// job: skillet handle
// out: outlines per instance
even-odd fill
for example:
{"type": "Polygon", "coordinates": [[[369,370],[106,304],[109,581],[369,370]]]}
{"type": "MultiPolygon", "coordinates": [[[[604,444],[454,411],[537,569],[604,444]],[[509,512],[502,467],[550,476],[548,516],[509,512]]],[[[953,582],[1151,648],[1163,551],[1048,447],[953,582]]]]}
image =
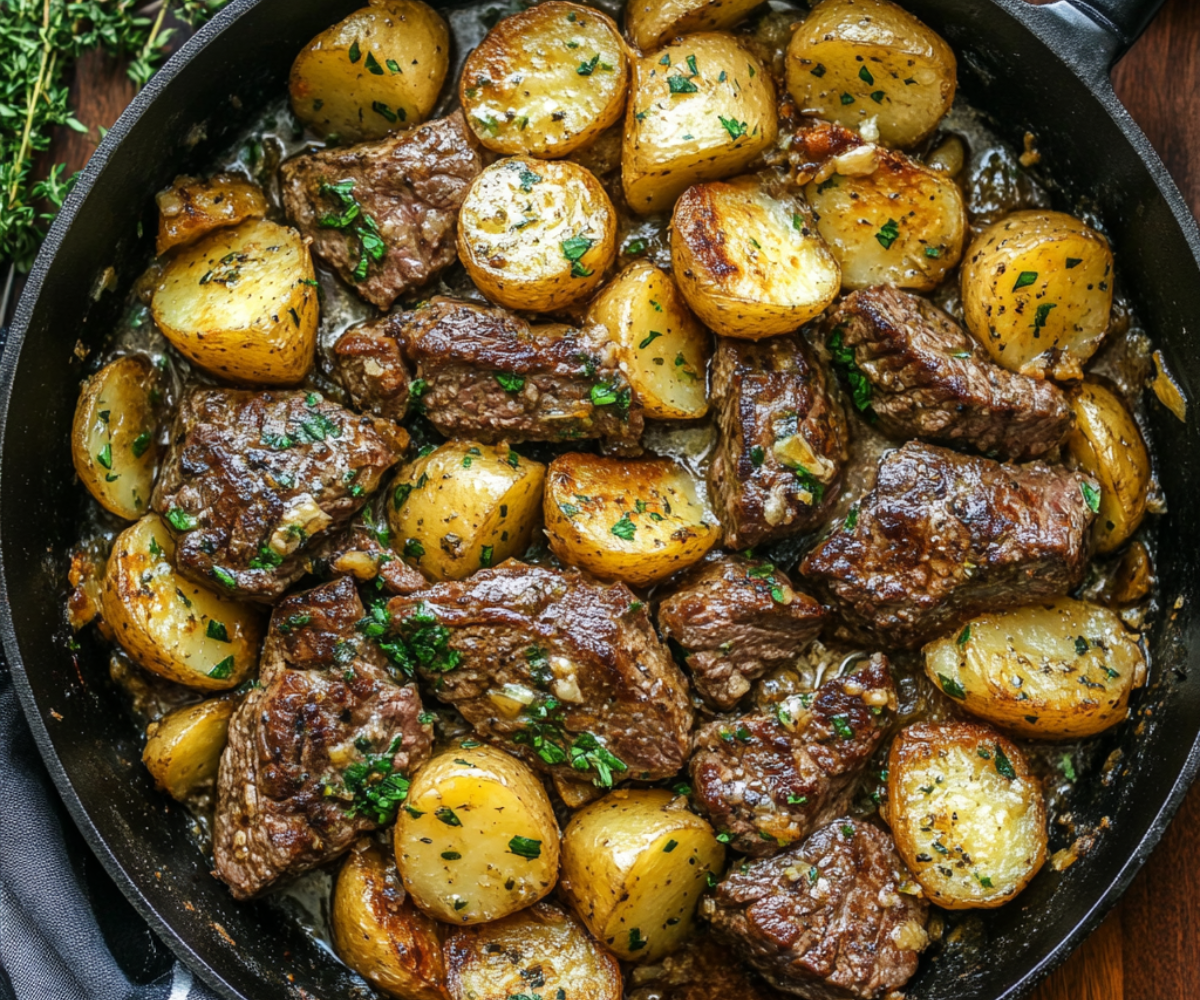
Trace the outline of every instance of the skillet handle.
{"type": "Polygon", "coordinates": [[[1061,0],[1049,5],[1047,9],[1053,11],[1057,8],[1067,35],[1078,34],[1076,45],[1079,49],[1080,63],[1094,66],[1103,61],[1106,74],[1142,34],[1163,5],[1164,0],[1061,0]],[[1078,14],[1087,22],[1086,27],[1078,22],[1078,14]],[[1060,8],[1070,8],[1069,12],[1060,8]]]}

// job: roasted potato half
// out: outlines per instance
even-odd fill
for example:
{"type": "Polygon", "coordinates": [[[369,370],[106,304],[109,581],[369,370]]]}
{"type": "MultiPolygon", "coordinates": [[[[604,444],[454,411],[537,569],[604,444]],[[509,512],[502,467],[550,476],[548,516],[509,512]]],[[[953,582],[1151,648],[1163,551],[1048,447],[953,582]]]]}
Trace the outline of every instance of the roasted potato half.
{"type": "Polygon", "coordinates": [[[160,255],[176,246],[188,244],[216,229],[238,224],[248,219],[264,218],[267,208],[266,197],[259,186],[237,175],[219,174],[207,179],[179,175],[168,188],[156,195],[159,217],[155,251],[160,255]]]}
{"type": "Polygon", "coordinates": [[[840,157],[842,171],[808,185],[804,192],[817,218],[816,226],[841,268],[842,289],[853,290],[883,283],[917,291],[931,291],[961,258],[968,223],[961,188],[944,173],[881,147],[864,146],[840,157]]]}
{"type": "Polygon", "coordinates": [[[629,71],[625,45],[613,20],[593,7],[551,0],[502,19],[467,59],[458,86],[466,119],[483,146],[504,154],[521,154],[545,158],[563,157],[593,140],[620,118],[625,108],[629,71]]]}
{"type": "Polygon", "coordinates": [[[777,124],[773,86],[761,63],[729,33],[702,33],[687,36],[633,62],[633,78],[622,153],[622,181],[627,204],[636,213],[647,214],[668,210],[678,195],[691,184],[739,173],[776,140],[777,124]]]}
{"type": "Polygon", "coordinates": [[[648,51],[678,36],[724,29],[734,26],[760,3],[755,0],[630,0],[625,9],[625,24],[629,37],[637,48],[648,51]]]}
{"type": "Polygon", "coordinates": [[[707,413],[707,365],[712,352],[712,336],[695,318],[669,274],[645,261],[634,261],[605,287],[589,307],[588,320],[604,327],[621,352],[621,365],[647,417],[670,419],[695,419],[707,413]]]}
{"type": "Polygon", "coordinates": [[[796,30],[787,49],[785,81],[799,113],[859,129],[865,138],[897,147],[911,147],[930,135],[952,104],[956,87],[956,61],[953,51],[941,37],[901,7],[886,0],[822,0],[796,30]]]}
{"type": "Polygon", "coordinates": [[[571,452],[554,459],[549,468],[543,508],[550,548],[562,561],[584,569],[601,578],[646,586],[698,561],[718,541],[719,529],[709,522],[690,474],[670,459],[619,459],[571,452]]]}
{"type": "Polygon", "coordinates": [[[111,362],[85,382],[75,411],[71,439],[73,463],[80,480],[96,500],[108,511],[128,520],[133,520],[147,513],[159,453],[156,402],[161,391],[155,366],[143,356],[129,355],[111,362]]]}
{"type": "Polygon", "coordinates": [[[180,802],[185,801],[191,793],[215,780],[221,756],[226,744],[229,721],[239,701],[232,697],[210,699],[174,710],[148,726],[146,733],[147,739],[142,758],[158,787],[180,802]]]}
{"type": "Polygon", "coordinates": [[[370,0],[369,4],[316,36],[297,56],[290,71],[289,88],[292,108],[297,117],[320,135],[346,143],[380,138],[392,131],[419,125],[427,118],[437,100],[449,66],[450,39],[448,25],[436,11],[419,0],[370,0]]]}
{"type": "Polygon", "coordinates": [[[453,929],[446,943],[447,978],[446,986],[452,1000],[503,1000],[510,997],[527,996],[533,979],[538,979],[537,995],[553,998],[561,993],[575,1000],[620,1000],[622,993],[621,974],[617,960],[593,939],[574,914],[548,899],[495,922],[453,929]]]}
{"type": "Polygon", "coordinates": [[[770,193],[756,178],[748,176],[725,182],[714,182],[692,186],[677,201],[672,219],[671,248],[674,275],[685,298],[698,317],[719,334],[755,340],[792,331],[821,313],[837,294],[842,280],[838,263],[814,226],[808,204],[795,195],[770,193]]]}
{"type": "Polygon", "coordinates": [[[1041,786],[1018,747],[987,725],[963,722],[919,723],[906,728],[895,738],[889,755],[887,816],[899,854],[931,901],[946,909],[997,907],[1018,895],[1044,862],[1047,841],[1046,816],[1041,786]]]}
{"type": "Polygon", "coordinates": [[[218,230],[178,252],[163,270],[153,294],[151,306],[154,320],[168,340],[193,364],[221,380],[262,385],[291,385],[300,382],[313,366],[319,313],[316,283],[309,248],[295,230],[261,219],[218,230]]]}
{"type": "Polygon", "coordinates": [[[932,682],[971,713],[1021,736],[1048,739],[1081,739],[1094,735],[1125,719],[1130,691],[1145,682],[1146,662],[1135,636],[1127,631],[1116,613],[1100,605],[1063,597],[1055,601],[977,617],[961,629],[924,647],[926,670],[932,682]]]}
{"type": "Polygon", "coordinates": [[[653,963],[683,943],[689,933],[698,899],[707,886],[708,875],[719,876],[724,865],[724,849],[707,822],[688,810],[686,800],[664,789],[617,790],[574,814],[564,834],[562,858],[562,889],[587,927],[622,959],[653,963]]]}
{"type": "Polygon", "coordinates": [[[545,465],[519,456],[506,445],[490,445],[467,441],[450,441],[402,468],[393,483],[388,515],[393,547],[432,580],[462,579],[480,569],[494,566],[526,550],[540,518],[545,465]]]}
{"type": "Polygon", "coordinates": [[[509,308],[538,312],[556,311],[592,294],[616,256],[617,217],[611,201],[598,180],[586,169],[570,161],[547,161],[514,156],[491,165],[474,180],[461,207],[458,230],[458,253],[470,277],[489,299],[509,308]]]}
{"type": "Polygon", "coordinates": [[[102,617],[122,647],[142,667],[168,679],[201,690],[227,690],[240,684],[256,668],[263,625],[257,612],[249,606],[225,598],[177,574],[173,565],[175,542],[167,527],[156,514],[147,515],[116,537],[109,559],[101,599],[102,617]]]}
{"type": "Polygon", "coordinates": [[[440,926],[407,897],[395,866],[375,844],[368,842],[349,852],[337,878],[332,901],[331,928],[334,947],[340,959],[380,991],[399,1000],[446,1000],[442,985],[445,975],[440,926]]]}
{"type": "Polygon", "coordinates": [[[1085,497],[1097,513],[1093,528],[1096,552],[1107,553],[1115,550],[1139,527],[1145,514],[1151,471],[1150,457],[1138,426],[1118,395],[1104,385],[1086,381],[1071,398],[1076,420],[1075,428],[1067,440],[1067,449],[1076,466],[1094,477],[1101,485],[1099,497],[1085,497]]]}
{"type": "Polygon", "coordinates": [[[967,326],[999,365],[1024,374],[1059,379],[1081,379],[1083,364],[1094,354],[1108,328],[1113,298],[1112,283],[1113,256],[1106,238],[1070,215],[1038,209],[1012,213],[984,230],[969,245],[961,272],[962,303],[967,326]]]}
{"type": "Polygon", "coordinates": [[[469,740],[434,757],[417,772],[395,828],[395,853],[405,887],[423,912],[449,924],[473,924],[496,920],[536,902],[552,890],[558,878],[559,832],[549,797],[537,776],[520,760],[492,747],[469,740]]]}

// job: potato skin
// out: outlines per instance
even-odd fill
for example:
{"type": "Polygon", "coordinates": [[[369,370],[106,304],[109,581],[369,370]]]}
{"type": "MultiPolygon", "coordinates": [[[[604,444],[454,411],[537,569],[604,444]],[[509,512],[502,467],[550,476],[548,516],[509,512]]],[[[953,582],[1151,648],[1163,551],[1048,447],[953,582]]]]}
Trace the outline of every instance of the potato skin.
{"type": "Polygon", "coordinates": [[[382,992],[399,1000],[444,1000],[445,966],[439,925],[416,907],[403,889],[395,866],[374,843],[370,842],[349,852],[338,876],[332,900],[331,926],[334,948],[342,961],[382,992]]]}
{"type": "Polygon", "coordinates": [[[1146,662],[1134,636],[1127,632],[1117,614],[1103,606],[1063,597],[1055,601],[977,617],[956,632],[924,647],[926,671],[932,682],[971,713],[1016,734],[1037,739],[1080,739],[1095,735],[1125,719],[1130,691],[1144,682],[1146,662]]]}
{"type": "Polygon", "coordinates": [[[160,451],[158,441],[158,418],[154,401],[159,382],[154,366],[143,356],[129,355],[111,362],[85,382],[74,415],[71,438],[73,464],[82,483],[104,508],[122,518],[134,520],[147,512],[160,451]]]}
{"type": "Polygon", "coordinates": [[[192,792],[216,779],[221,755],[226,745],[229,720],[238,704],[238,698],[228,697],[211,699],[176,709],[149,725],[142,759],[158,787],[180,802],[185,801],[192,792]]]}
{"type": "Polygon", "coordinates": [[[689,473],[669,459],[618,459],[570,452],[553,460],[548,470],[543,509],[550,549],[564,562],[584,569],[600,578],[647,586],[695,563],[716,543],[720,530],[706,522],[689,473]]]}
{"type": "Polygon", "coordinates": [[[827,0],[817,5],[793,34],[786,56],[786,84],[799,113],[861,129],[873,120],[880,140],[889,146],[912,147],[931,134],[952,105],[956,86],[956,58],[946,42],[918,19],[889,0],[827,0]]]}
{"type": "Polygon", "coordinates": [[[632,0],[625,7],[625,22],[628,35],[636,47],[643,50],[650,50],[677,36],[724,29],[731,27],[743,19],[759,4],[754,0],[632,0]]]}
{"type": "Polygon", "coordinates": [[[296,116],[320,135],[346,144],[382,137],[394,130],[414,127],[426,120],[437,100],[449,65],[450,41],[448,25],[434,9],[419,0],[374,0],[315,37],[295,58],[289,80],[291,104],[296,116]]]}
{"type": "Polygon", "coordinates": [[[1019,748],[991,727],[974,722],[917,723],[904,729],[894,741],[889,756],[887,817],[898,851],[931,902],[947,909],[994,908],[1015,897],[1039,870],[1045,858],[1047,839],[1045,806],[1041,788],[1019,748]]]}
{"type": "Polygon", "coordinates": [[[188,244],[218,228],[238,224],[248,219],[265,217],[267,208],[266,197],[259,186],[237,175],[219,174],[207,179],[179,175],[170,186],[156,195],[159,217],[155,251],[160,255],[177,246],[188,244]]]}
{"type": "Polygon", "coordinates": [[[593,8],[560,0],[550,0],[502,19],[467,58],[458,87],[466,119],[483,146],[504,154],[523,154],[541,158],[562,157],[586,145],[619,120],[624,110],[629,74],[626,47],[612,18],[593,8]]]}
{"type": "Polygon", "coordinates": [[[306,376],[314,361],[319,310],[313,265],[307,244],[291,229],[263,219],[217,230],[178,252],[166,266],[154,291],[151,306],[154,319],[168,340],[191,362],[215,377],[237,383],[278,386],[297,384],[306,376]]]}
{"type": "Polygon", "coordinates": [[[989,352],[996,363],[1011,370],[1039,378],[1081,379],[1083,364],[1093,355],[1108,329],[1112,304],[1112,254],[1106,238],[1070,215],[1038,209],[1012,213],[978,234],[967,249],[961,273],[962,302],[967,327],[989,352]]]}
{"type": "Polygon", "coordinates": [[[682,944],[689,934],[695,909],[710,872],[718,876],[724,865],[724,850],[708,823],[687,809],[685,800],[664,789],[621,789],[576,812],[564,833],[562,859],[562,890],[590,931],[623,959],[653,963],[682,944]]]}

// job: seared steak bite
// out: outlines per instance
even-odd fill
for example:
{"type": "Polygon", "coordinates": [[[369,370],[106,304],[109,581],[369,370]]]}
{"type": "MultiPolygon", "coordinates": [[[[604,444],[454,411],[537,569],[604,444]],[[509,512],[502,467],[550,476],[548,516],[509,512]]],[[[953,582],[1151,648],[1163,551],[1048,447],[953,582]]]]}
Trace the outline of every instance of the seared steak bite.
{"type": "Polygon", "coordinates": [[[421,390],[420,405],[434,426],[446,436],[469,437],[489,443],[505,440],[565,441],[601,437],[632,441],[640,437],[644,419],[620,366],[616,345],[600,327],[544,326],[532,330],[528,323],[505,310],[437,296],[409,316],[402,335],[421,390]]]}
{"type": "Polygon", "coordinates": [[[556,571],[510,561],[499,568],[480,571],[464,581],[442,583],[388,603],[394,637],[384,643],[401,662],[407,658],[442,701],[453,705],[479,734],[543,770],[569,781],[592,781],[602,787],[630,778],[654,780],[674,776],[685,763],[692,718],[684,677],[658,639],[644,607],[623,584],[600,585],[577,571],[556,571]]]}
{"type": "Polygon", "coordinates": [[[284,162],[280,169],[284,206],[288,218],[313,244],[313,252],[332,268],[366,300],[381,309],[388,309],[399,295],[423,285],[457,259],[456,242],[457,214],[468,188],[483,166],[477,143],[459,111],[449,116],[382,140],[298,156],[284,162]]]}
{"type": "Polygon", "coordinates": [[[407,411],[411,377],[401,353],[401,347],[397,337],[397,322],[396,317],[388,316],[349,327],[339,338],[332,349],[333,362],[330,377],[345,389],[355,409],[396,421],[402,421],[407,411]]]}
{"type": "Polygon", "coordinates": [[[731,847],[751,856],[765,856],[800,840],[816,827],[845,812],[851,801],[854,781],[874,753],[897,701],[887,659],[877,652],[858,673],[832,679],[810,694],[792,695],[771,712],[761,712],[715,721],[698,731],[690,767],[696,804],[717,829],[729,834],[731,847]]]}
{"type": "Polygon", "coordinates": [[[151,503],[178,535],[177,568],[185,575],[226,594],[272,602],[305,572],[313,553],[366,503],[386,472],[407,448],[408,433],[391,421],[355,414],[313,392],[228,390],[194,387],[181,400],[167,458],[151,503]]]}
{"type": "Polygon", "coordinates": [[[712,396],[722,437],[709,469],[709,483],[716,512],[724,528],[725,547],[739,549],[756,546],[816,528],[836,501],[846,449],[847,434],[842,410],[829,394],[825,373],[798,335],[784,335],[753,342],[719,337],[713,367],[712,396]]]}
{"type": "Polygon", "coordinates": [[[723,943],[704,933],[698,925],[691,933],[682,949],[655,963],[653,970],[641,965],[634,981],[639,985],[627,994],[628,1000],[785,1000],[784,996],[739,962],[732,960],[723,943]]]}
{"type": "Polygon", "coordinates": [[[913,885],[888,833],[862,821],[840,818],[816,831],[803,843],[773,857],[736,867],[701,904],[701,913],[709,919],[715,932],[729,943],[775,987],[810,1000],[879,1000],[905,984],[916,971],[919,955],[929,942],[925,929],[929,904],[907,891],[913,885]]]}
{"type": "Polygon", "coordinates": [[[808,554],[800,567],[803,575],[828,592],[848,633],[912,648],[951,629],[958,621],[985,610],[997,610],[1068,593],[1082,579],[1088,556],[1088,530],[1095,515],[1086,496],[1099,495],[1096,481],[1082,473],[1036,463],[1019,466],[963,455],[934,445],[912,442],[883,456],[874,487],[854,508],[844,524],[808,554]]]}
{"type": "Polygon", "coordinates": [[[351,579],[342,578],[309,591],[289,596],[274,609],[263,653],[259,682],[231,718],[228,743],[220,764],[213,843],[216,872],[239,900],[253,897],[284,877],[296,875],[337,857],[361,835],[391,820],[407,791],[407,776],[429,756],[433,728],[422,721],[422,705],[415,686],[395,684],[381,652],[355,629],[365,612],[351,579]]]}
{"type": "Polygon", "coordinates": [[[966,444],[980,451],[1015,460],[1040,456],[1060,443],[1073,426],[1073,414],[1063,391],[1052,383],[1010,372],[993,363],[984,349],[949,316],[927,300],[887,285],[856,291],[843,300],[828,322],[828,344],[836,367],[852,380],[856,401],[867,407],[887,434],[905,438],[916,436],[941,442],[966,444]]]}
{"type": "Polygon", "coordinates": [[[683,579],[677,589],[660,603],[656,619],[663,634],[681,646],[696,690],[718,709],[731,709],[750,689],[750,682],[775,667],[791,663],[820,631],[826,614],[818,601],[793,589],[787,577],[773,565],[730,554],[700,564],[683,579]]]}

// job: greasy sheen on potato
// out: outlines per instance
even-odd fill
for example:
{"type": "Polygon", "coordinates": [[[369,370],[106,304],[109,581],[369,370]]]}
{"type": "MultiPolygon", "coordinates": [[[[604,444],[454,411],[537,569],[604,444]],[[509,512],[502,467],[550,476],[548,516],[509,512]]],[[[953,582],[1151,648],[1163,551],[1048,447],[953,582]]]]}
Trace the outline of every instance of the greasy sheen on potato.
{"type": "Polygon", "coordinates": [[[111,362],[85,382],[76,407],[71,436],[73,464],[81,482],[106,510],[128,520],[133,520],[147,513],[159,453],[156,402],[161,391],[155,367],[145,356],[129,355],[111,362]]]}
{"type": "Polygon", "coordinates": [[[1135,636],[1127,631],[1118,615],[1102,605],[1062,597],[1054,601],[976,617],[959,630],[924,647],[926,670],[932,682],[969,712],[1020,736],[1045,739],[1082,739],[1100,732],[1125,719],[1130,691],[1144,682],[1147,664],[1135,636]]]}
{"type": "Polygon", "coordinates": [[[1039,378],[1081,379],[1085,362],[1095,353],[1110,324],[1113,256],[1106,238],[1075,218],[1063,213],[1037,209],[1012,213],[976,235],[967,250],[961,272],[962,304],[967,327],[989,352],[995,362],[1011,370],[1039,378]]]}
{"type": "Polygon", "coordinates": [[[178,708],[148,726],[146,732],[147,740],[142,757],[157,786],[179,801],[185,801],[191,793],[215,780],[221,755],[226,745],[229,720],[238,704],[236,697],[210,698],[199,703],[178,708]]]}
{"type": "Polygon", "coordinates": [[[298,118],[322,136],[345,144],[382,137],[394,130],[414,127],[425,121],[436,102],[449,65],[450,41],[448,25],[434,9],[419,0],[370,0],[369,4],[317,35],[297,56],[292,67],[289,82],[292,109],[298,118]]]}
{"type": "Polygon", "coordinates": [[[603,579],[647,586],[697,562],[718,541],[719,529],[708,521],[693,480],[685,469],[669,459],[620,459],[570,452],[555,458],[549,466],[543,504],[544,517],[550,548],[564,563],[582,568],[603,579]]]}
{"type": "Polygon", "coordinates": [[[956,58],[943,38],[890,0],[823,0],[795,30],[786,54],[786,83],[798,112],[860,130],[864,138],[896,147],[912,147],[931,134],[952,104],[956,87],[956,58]]]}
{"type": "Polygon", "coordinates": [[[337,878],[332,900],[331,927],[334,947],[340,959],[378,990],[398,1000],[444,1000],[445,968],[439,924],[415,906],[404,890],[396,867],[376,844],[365,840],[349,852],[337,878]]]}
{"type": "Polygon", "coordinates": [[[460,97],[467,120],[482,145],[497,152],[548,158],[564,156],[587,144],[620,118],[625,108],[629,71],[625,46],[615,22],[594,8],[560,0],[550,0],[502,19],[467,58],[459,83],[460,97]]]}
{"type": "Polygon", "coordinates": [[[621,959],[653,963],[682,944],[691,930],[695,908],[711,874],[716,878],[724,868],[724,849],[707,822],[688,810],[686,800],[665,789],[619,789],[574,814],[564,833],[562,855],[562,890],[587,927],[621,959]]]}
{"type": "Polygon", "coordinates": [[[154,319],[164,335],[190,362],[217,378],[237,383],[277,386],[298,384],[307,374],[314,362],[319,309],[315,276],[309,248],[296,231],[263,219],[217,230],[177,252],[161,273],[150,304],[154,319]]]}
{"type": "Polygon", "coordinates": [[[244,604],[223,597],[177,574],[173,565],[175,543],[170,531],[156,514],[149,514],[122,532],[114,542],[107,568],[101,600],[103,618],[124,650],[143,668],[173,681],[202,690],[226,690],[238,686],[255,669],[263,627],[257,611],[244,604]]]}
{"type": "Polygon", "coordinates": [[[620,349],[621,366],[647,417],[670,419],[692,419],[702,417],[708,410],[706,369],[712,352],[712,337],[691,312],[670,275],[646,261],[634,261],[606,286],[589,306],[588,321],[602,325],[620,349]]]}
{"type": "Polygon", "coordinates": [[[415,776],[395,828],[395,853],[405,887],[424,913],[449,924],[474,924],[498,919],[534,903],[552,891],[558,877],[559,831],[550,800],[539,778],[520,760],[495,748],[469,740],[452,746],[422,766],[415,776]]]}
{"type": "Polygon", "coordinates": [[[536,312],[556,311],[590,295],[598,286],[616,255],[617,217],[611,201],[598,180],[587,169],[569,161],[548,161],[514,156],[492,164],[476,178],[469,189],[459,214],[458,253],[470,277],[485,295],[502,306],[536,312]]]}
{"type": "Polygon", "coordinates": [[[702,33],[686,36],[633,62],[633,74],[622,155],[622,181],[627,204],[632,211],[646,214],[668,210],[677,196],[690,185],[739,173],[775,141],[778,129],[773,87],[761,63],[729,33],[702,33]]]}
{"type": "Polygon", "coordinates": [[[1043,865],[1047,840],[1045,805],[1040,785],[1019,748],[990,726],[967,722],[918,723],[902,730],[893,743],[889,756],[887,817],[899,853],[930,901],[946,909],[989,908],[1001,905],[1016,896],[1043,865]]]}
{"type": "Polygon", "coordinates": [[[674,274],[685,299],[700,319],[721,335],[755,340],[795,330],[821,313],[837,294],[841,281],[839,265],[814,226],[809,207],[801,197],[784,192],[772,193],[753,175],[728,181],[698,184],[688,189],[677,201],[672,219],[671,248],[674,274]]]}
{"type": "Polygon", "coordinates": [[[452,1000],[475,1000],[528,996],[533,978],[537,980],[537,995],[545,997],[565,996],[582,1000],[620,1000],[622,993],[620,968],[615,958],[594,940],[573,913],[548,899],[516,913],[491,923],[453,929],[445,947],[447,970],[446,987],[452,1000]]]}
{"type": "Polygon", "coordinates": [[[451,441],[403,466],[392,483],[388,512],[393,548],[432,580],[461,579],[524,552],[540,519],[545,465],[516,455],[506,444],[491,445],[470,441],[451,441]]]}
{"type": "Polygon", "coordinates": [[[636,47],[644,51],[652,49],[678,36],[729,28],[740,21],[759,4],[756,0],[630,0],[625,9],[625,22],[628,35],[636,47]]]}
{"type": "Polygon", "coordinates": [[[170,186],[156,195],[159,217],[155,251],[160,255],[173,247],[190,243],[216,229],[240,223],[248,219],[264,217],[267,209],[266,198],[260,186],[236,175],[220,173],[208,179],[185,176],[176,177],[170,186]]]}

